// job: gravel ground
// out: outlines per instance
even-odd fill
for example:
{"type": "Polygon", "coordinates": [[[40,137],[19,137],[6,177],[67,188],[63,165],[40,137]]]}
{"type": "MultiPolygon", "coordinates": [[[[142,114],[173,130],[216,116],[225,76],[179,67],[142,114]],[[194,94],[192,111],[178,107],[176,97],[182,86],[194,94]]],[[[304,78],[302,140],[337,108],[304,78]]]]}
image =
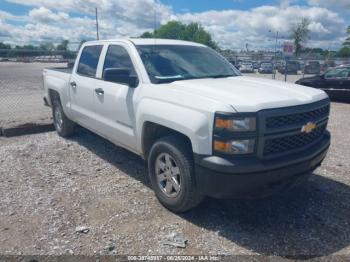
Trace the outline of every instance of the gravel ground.
{"type": "Polygon", "coordinates": [[[336,254],[350,255],[350,146],[350,104],[333,103],[329,128],[333,136],[332,146],[324,163],[306,185],[293,191],[269,199],[249,201],[206,199],[203,204],[196,209],[183,215],[176,215],[168,211],[158,203],[150,187],[145,163],[138,157],[81,128],[74,137],[68,140],[60,138],[53,132],[35,135],[0,139],[0,254],[8,255],[111,254],[137,254],[142,255],[177,254],[227,254],[247,254],[274,255],[286,258],[293,258],[304,255],[314,257],[336,254]],[[188,240],[187,248],[178,248],[162,244],[170,234],[178,234],[188,240]],[[85,233],[76,232],[77,227],[86,227],[85,233]]]}

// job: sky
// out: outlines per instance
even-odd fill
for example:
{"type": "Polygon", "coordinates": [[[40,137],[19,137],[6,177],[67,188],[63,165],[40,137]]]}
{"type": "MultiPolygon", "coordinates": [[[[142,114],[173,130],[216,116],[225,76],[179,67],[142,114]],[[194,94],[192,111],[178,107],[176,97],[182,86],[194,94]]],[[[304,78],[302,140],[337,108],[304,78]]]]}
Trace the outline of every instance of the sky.
{"type": "Polygon", "coordinates": [[[335,50],[339,48],[346,37],[346,28],[350,23],[350,0],[269,0],[265,1],[251,0],[0,0],[0,42],[4,42],[14,45],[32,44],[37,45],[48,42],[59,43],[64,39],[68,39],[71,43],[77,43],[83,40],[94,40],[96,36],[95,25],[95,6],[99,12],[100,38],[107,39],[123,37],[136,37],[147,31],[151,31],[155,28],[172,20],[180,21],[184,23],[197,22],[203,25],[211,34],[220,47],[238,50],[245,49],[247,42],[249,49],[269,50],[274,48],[276,32],[278,32],[278,43],[282,43],[290,38],[290,28],[304,17],[308,18],[311,22],[308,28],[312,31],[305,46],[335,50]]]}

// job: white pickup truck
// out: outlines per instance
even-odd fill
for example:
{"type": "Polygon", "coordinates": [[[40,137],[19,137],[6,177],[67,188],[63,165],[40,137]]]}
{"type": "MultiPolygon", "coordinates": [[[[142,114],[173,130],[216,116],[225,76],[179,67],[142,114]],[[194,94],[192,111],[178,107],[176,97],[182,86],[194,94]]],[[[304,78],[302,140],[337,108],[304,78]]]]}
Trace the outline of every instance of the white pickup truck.
{"type": "Polygon", "coordinates": [[[256,197],[268,195],[276,191],[282,191],[304,180],[319,166],[325,157],[330,144],[330,134],[327,129],[330,106],[329,98],[323,91],[288,83],[242,76],[234,67],[215,51],[201,44],[182,41],[155,39],[122,39],[116,40],[88,42],[83,45],[72,69],[45,69],[43,73],[45,92],[44,100],[52,108],[55,127],[59,135],[65,137],[73,134],[76,123],[120,146],[132,151],[148,161],[149,174],[152,186],[159,201],[167,208],[175,212],[184,212],[199,204],[204,196],[222,197],[256,197]]]}

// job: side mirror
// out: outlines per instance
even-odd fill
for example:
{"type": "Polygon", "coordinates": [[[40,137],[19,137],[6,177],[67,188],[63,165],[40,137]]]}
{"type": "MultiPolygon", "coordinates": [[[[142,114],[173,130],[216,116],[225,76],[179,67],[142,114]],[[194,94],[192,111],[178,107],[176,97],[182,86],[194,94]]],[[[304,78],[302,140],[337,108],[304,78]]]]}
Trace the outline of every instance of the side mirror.
{"type": "Polygon", "coordinates": [[[106,68],[103,72],[103,80],[116,83],[125,84],[132,88],[136,88],[139,82],[137,76],[135,75],[131,75],[131,71],[129,69],[121,68],[106,68]]]}

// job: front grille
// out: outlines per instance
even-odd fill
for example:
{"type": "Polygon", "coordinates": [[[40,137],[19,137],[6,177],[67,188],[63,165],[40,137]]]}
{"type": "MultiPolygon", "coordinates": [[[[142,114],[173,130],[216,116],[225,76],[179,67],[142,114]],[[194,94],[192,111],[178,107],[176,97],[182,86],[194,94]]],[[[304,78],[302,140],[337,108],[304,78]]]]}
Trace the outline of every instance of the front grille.
{"type": "Polygon", "coordinates": [[[264,156],[269,156],[274,154],[286,152],[305,147],[311,144],[323,135],[326,128],[326,124],[318,127],[315,130],[308,134],[304,133],[296,134],[288,136],[274,138],[270,139],[266,139],[264,145],[264,156]]]}
{"type": "Polygon", "coordinates": [[[304,124],[308,122],[309,121],[316,121],[323,118],[328,117],[330,108],[329,104],[314,110],[306,112],[300,113],[295,113],[286,115],[269,117],[266,120],[266,127],[267,129],[271,129],[282,128],[298,124],[304,124]]]}

